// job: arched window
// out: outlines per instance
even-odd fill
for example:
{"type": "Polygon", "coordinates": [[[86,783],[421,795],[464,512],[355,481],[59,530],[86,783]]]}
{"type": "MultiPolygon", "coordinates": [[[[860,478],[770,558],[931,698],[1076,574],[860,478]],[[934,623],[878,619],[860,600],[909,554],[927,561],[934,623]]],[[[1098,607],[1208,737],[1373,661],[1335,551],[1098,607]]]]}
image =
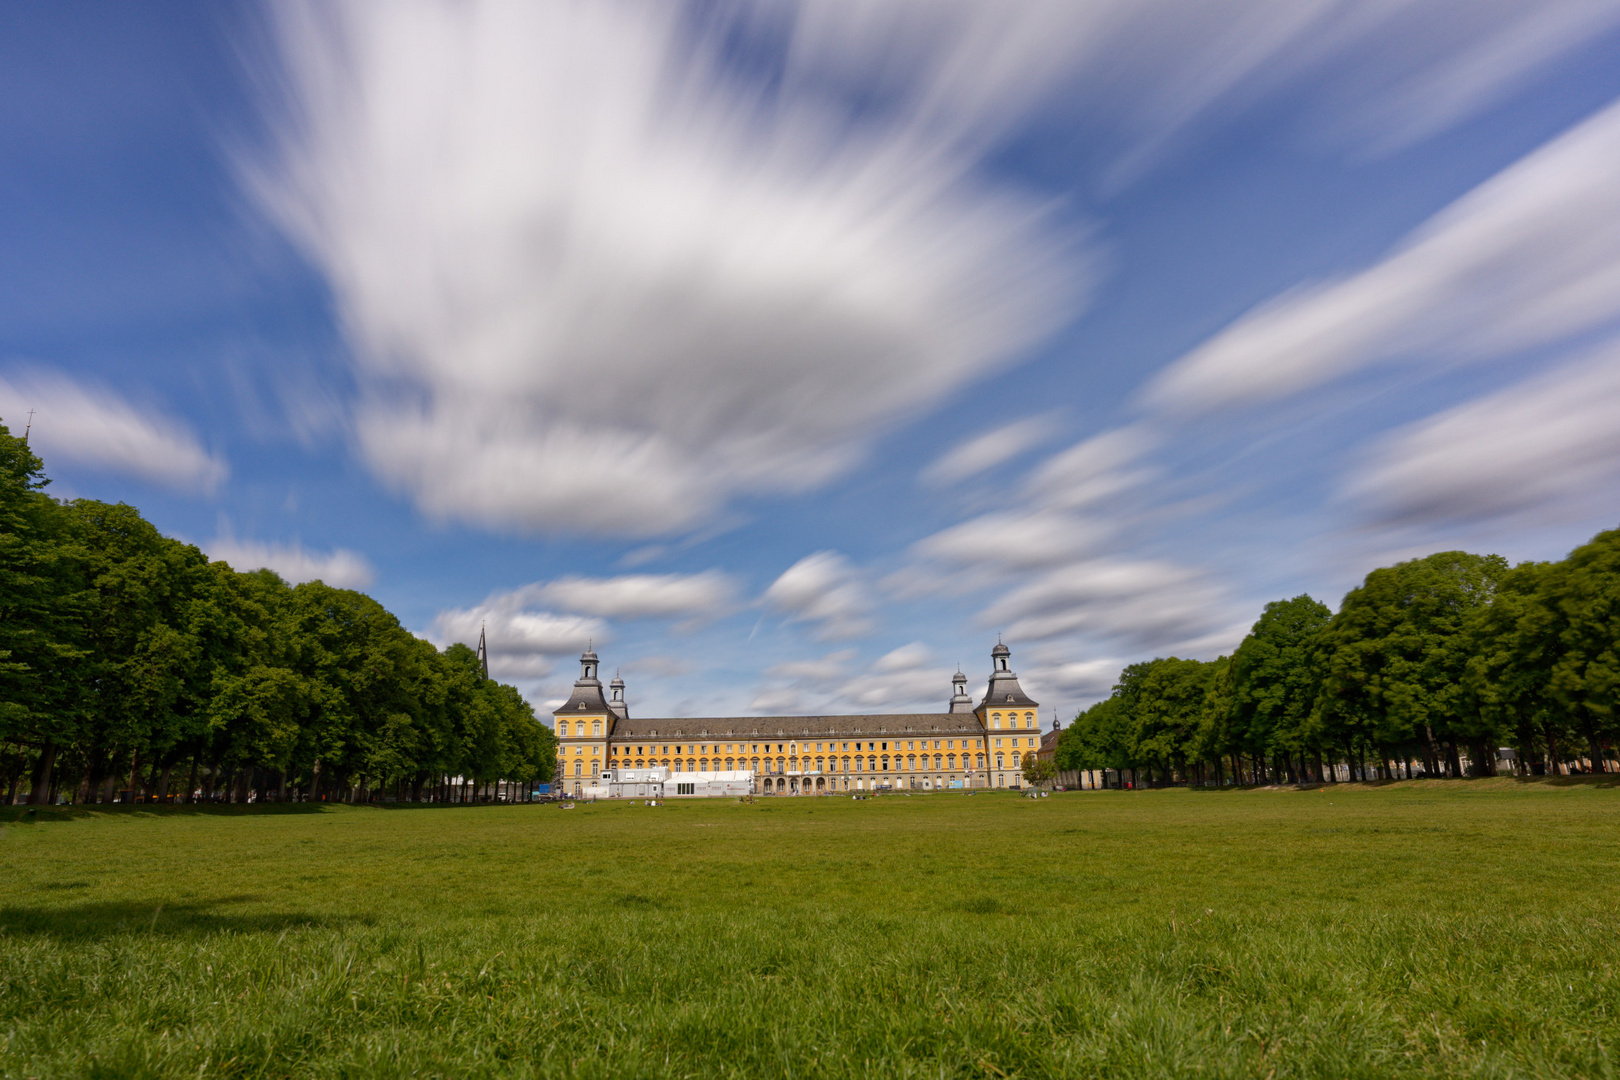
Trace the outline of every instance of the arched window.
{"type": "Polygon", "coordinates": [[[947,767],[952,770],[956,769],[956,754],[946,754],[947,763],[947,767]]]}
{"type": "Polygon", "coordinates": [[[1001,713],[992,713],[992,728],[999,729],[1001,725],[1001,713]]]}
{"type": "Polygon", "coordinates": [[[567,721],[558,721],[557,732],[559,737],[568,737],[569,733],[569,726],[567,721]]]}
{"type": "Polygon", "coordinates": [[[592,721],[592,735],[599,737],[601,734],[601,720],[592,721]]]}
{"type": "Polygon", "coordinates": [[[1005,768],[1003,755],[998,753],[996,756],[996,768],[1001,769],[1005,768]]]}
{"type": "Polygon", "coordinates": [[[577,777],[582,776],[583,762],[579,761],[575,761],[574,774],[577,777]]]}
{"type": "Polygon", "coordinates": [[[889,759],[886,754],[882,759],[882,768],[885,772],[889,771],[889,759]]]}
{"type": "Polygon", "coordinates": [[[916,759],[915,755],[907,755],[906,764],[907,771],[916,771],[916,759]]]}
{"type": "Polygon", "coordinates": [[[676,759],[673,763],[673,767],[672,771],[678,773],[682,771],[682,762],[680,759],[676,759]]]}
{"type": "Polygon", "coordinates": [[[725,761],[725,765],[726,771],[734,771],[734,759],[728,757],[725,761]]]}
{"type": "Polygon", "coordinates": [[[985,757],[983,753],[975,755],[976,768],[983,771],[985,764],[985,757]]]}
{"type": "Polygon", "coordinates": [[[775,759],[776,770],[779,774],[785,772],[786,765],[785,758],[779,757],[775,759]]]}
{"type": "Polygon", "coordinates": [[[1034,713],[1025,712],[1024,716],[1025,722],[1025,727],[1034,727],[1034,713]]]}
{"type": "Polygon", "coordinates": [[[751,758],[751,766],[754,772],[759,772],[760,763],[758,758],[751,758]]]}
{"type": "Polygon", "coordinates": [[[816,757],[816,769],[819,773],[825,770],[825,759],[821,757],[816,757]]]}
{"type": "Polygon", "coordinates": [[[934,769],[939,770],[943,767],[942,764],[943,759],[941,754],[934,754],[934,769]]]}
{"type": "Polygon", "coordinates": [[[842,771],[846,773],[850,772],[850,760],[847,756],[842,759],[842,771]]]}

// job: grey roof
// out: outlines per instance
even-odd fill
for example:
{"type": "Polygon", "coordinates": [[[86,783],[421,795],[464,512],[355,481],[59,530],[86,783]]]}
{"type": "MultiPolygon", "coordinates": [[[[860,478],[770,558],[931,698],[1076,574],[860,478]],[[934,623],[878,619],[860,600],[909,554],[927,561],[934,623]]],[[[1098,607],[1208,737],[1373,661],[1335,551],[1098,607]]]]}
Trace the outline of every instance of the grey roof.
{"type": "Polygon", "coordinates": [[[980,704],[980,709],[1009,708],[1038,708],[1038,703],[1023,692],[1015,674],[1009,671],[998,671],[991,674],[985,697],[980,704]]]}
{"type": "Polygon", "coordinates": [[[582,713],[608,713],[612,711],[602,692],[600,681],[592,679],[575,681],[573,692],[567,702],[554,711],[553,716],[559,716],[582,713]]]}
{"type": "Polygon", "coordinates": [[[616,723],[611,736],[614,741],[660,738],[686,738],[781,739],[811,737],[893,737],[911,735],[983,735],[983,729],[972,714],[927,713],[824,716],[773,716],[706,718],[640,718],[616,723]]]}

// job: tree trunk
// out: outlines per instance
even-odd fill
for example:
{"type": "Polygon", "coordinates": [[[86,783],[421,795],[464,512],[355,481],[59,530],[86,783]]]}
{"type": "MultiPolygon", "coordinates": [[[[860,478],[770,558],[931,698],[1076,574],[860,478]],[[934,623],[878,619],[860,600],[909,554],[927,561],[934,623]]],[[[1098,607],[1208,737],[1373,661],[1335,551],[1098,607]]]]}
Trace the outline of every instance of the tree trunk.
{"type": "Polygon", "coordinates": [[[1449,766],[1454,777],[1459,777],[1463,775],[1457,742],[1454,738],[1446,742],[1449,766]]]}
{"type": "Polygon", "coordinates": [[[32,776],[28,801],[30,805],[47,805],[52,779],[52,772],[58,749],[54,743],[47,743],[41,750],[32,776]]]}

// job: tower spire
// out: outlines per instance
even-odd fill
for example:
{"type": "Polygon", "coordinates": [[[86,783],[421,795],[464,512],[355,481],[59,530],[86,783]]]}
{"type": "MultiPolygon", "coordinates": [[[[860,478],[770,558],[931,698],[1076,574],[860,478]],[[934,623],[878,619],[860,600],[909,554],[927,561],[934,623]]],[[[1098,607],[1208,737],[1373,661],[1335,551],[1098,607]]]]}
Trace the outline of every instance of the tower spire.
{"type": "Polygon", "coordinates": [[[477,657],[483,678],[489,679],[487,646],[485,626],[481,623],[480,636],[477,651],[477,657]]]}

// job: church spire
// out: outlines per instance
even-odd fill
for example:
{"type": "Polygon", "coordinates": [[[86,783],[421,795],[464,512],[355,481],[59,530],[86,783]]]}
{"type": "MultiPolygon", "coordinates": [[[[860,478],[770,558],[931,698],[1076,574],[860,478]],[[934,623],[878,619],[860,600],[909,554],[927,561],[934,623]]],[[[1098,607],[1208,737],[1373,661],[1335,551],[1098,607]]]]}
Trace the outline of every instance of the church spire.
{"type": "Polygon", "coordinates": [[[481,623],[480,636],[477,648],[477,657],[483,678],[487,680],[489,676],[487,646],[485,628],[481,623]]]}

